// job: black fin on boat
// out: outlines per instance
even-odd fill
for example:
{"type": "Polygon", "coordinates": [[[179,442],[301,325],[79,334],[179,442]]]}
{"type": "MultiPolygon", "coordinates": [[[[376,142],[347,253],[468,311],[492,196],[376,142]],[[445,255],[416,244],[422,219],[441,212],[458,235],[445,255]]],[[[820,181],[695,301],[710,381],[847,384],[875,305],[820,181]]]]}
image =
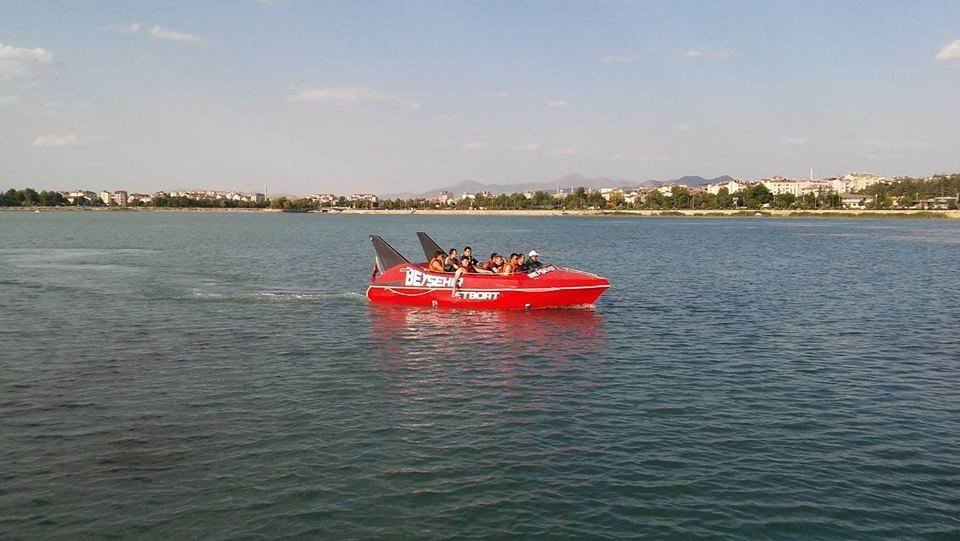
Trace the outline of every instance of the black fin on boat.
{"type": "Polygon", "coordinates": [[[381,271],[385,271],[398,265],[411,263],[379,236],[371,234],[370,238],[376,252],[377,264],[381,271]]]}
{"type": "Polygon", "coordinates": [[[437,251],[443,251],[446,255],[447,251],[442,248],[431,238],[424,232],[416,232],[419,239],[427,261],[430,261],[434,256],[437,251]]]}

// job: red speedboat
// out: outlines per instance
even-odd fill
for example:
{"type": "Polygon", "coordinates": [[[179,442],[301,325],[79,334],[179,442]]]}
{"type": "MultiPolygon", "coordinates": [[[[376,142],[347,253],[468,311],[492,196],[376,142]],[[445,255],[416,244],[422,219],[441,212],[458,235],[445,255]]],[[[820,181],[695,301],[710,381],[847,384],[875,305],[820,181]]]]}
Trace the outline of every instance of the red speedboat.
{"type": "MultiPolygon", "coordinates": [[[[427,263],[411,263],[379,236],[371,236],[376,255],[375,269],[366,295],[371,301],[412,306],[461,307],[480,309],[527,309],[592,305],[610,286],[608,280],[594,274],[547,264],[535,270],[506,275],[471,273],[463,275],[458,288],[454,290],[454,273],[440,273],[427,270],[427,263]]],[[[424,252],[428,259],[437,251],[443,251],[426,233],[418,233],[424,252]]]]}

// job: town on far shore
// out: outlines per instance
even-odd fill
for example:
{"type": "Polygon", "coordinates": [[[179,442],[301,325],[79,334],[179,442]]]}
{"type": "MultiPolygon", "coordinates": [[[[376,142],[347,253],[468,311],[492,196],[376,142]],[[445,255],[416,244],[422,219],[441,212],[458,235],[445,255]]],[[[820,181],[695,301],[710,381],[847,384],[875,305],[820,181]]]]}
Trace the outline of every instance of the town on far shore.
{"type": "Polygon", "coordinates": [[[956,210],[960,201],[960,174],[942,174],[921,178],[901,177],[889,178],[865,172],[815,179],[812,170],[808,179],[799,179],[777,176],[755,180],[726,177],[722,181],[696,186],[669,182],[637,187],[612,186],[600,188],[556,185],[556,191],[532,190],[508,194],[485,191],[458,194],[442,190],[434,196],[392,198],[363,193],[344,195],[321,193],[301,197],[281,196],[268,197],[265,191],[253,193],[215,190],[161,191],[149,194],[115,190],[37,191],[31,188],[0,190],[0,207],[49,206],[186,208],[254,208],[284,210],[313,210],[376,209],[525,210],[550,209],[614,210],[647,209],[705,210],[718,209],[839,209],[862,210],[902,209],[923,210],[956,210]]]}

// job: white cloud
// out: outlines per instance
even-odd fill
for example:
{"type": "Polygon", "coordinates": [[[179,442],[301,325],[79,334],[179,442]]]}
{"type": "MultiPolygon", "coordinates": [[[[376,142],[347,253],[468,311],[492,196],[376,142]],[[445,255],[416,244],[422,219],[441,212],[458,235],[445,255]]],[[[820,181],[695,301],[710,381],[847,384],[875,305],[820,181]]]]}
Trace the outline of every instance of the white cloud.
{"type": "Polygon", "coordinates": [[[387,102],[399,104],[413,110],[420,110],[423,106],[416,102],[366,87],[359,87],[342,86],[338,87],[317,87],[302,89],[288,96],[289,101],[313,103],[332,103],[338,105],[351,105],[368,103],[387,102]]]}
{"type": "Polygon", "coordinates": [[[0,79],[11,79],[17,77],[24,77],[36,75],[53,64],[53,55],[50,51],[40,48],[29,49],[11,46],[0,43],[0,79]]]}
{"type": "Polygon", "coordinates": [[[505,97],[509,97],[512,95],[511,92],[507,91],[502,91],[498,93],[497,92],[496,97],[501,97],[501,98],[505,97]]]}
{"type": "Polygon", "coordinates": [[[574,148],[562,148],[551,151],[551,154],[558,155],[574,155],[578,154],[578,150],[574,148]]]}
{"type": "Polygon", "coordinates": [[[703,51],[695,49],[689,49],[681,54],[682,57],[687,58],[709,58],[719,60],[724,60],[728,59],[730,55],[728,52],[720,50],[707,51],[703,51]]]}
{"type": "Polygon", "coordinates": [[[675,127],[677,131],[686,131],[690,130],[691,126],[688,124],[679,124],[675,127]]]}
{"type": "Polygon", "coordinates": [[[438,120],[454,120],[458,119],[461,115],[453,113],[455,114],[438,114],[432,115],[432,118],[438,120]]]}
{"type": "Polygon", "coordinates": [[[669,158],[665,155],[653,154],[646,154],[630,155],[617,153],[610,158],[615,161],[631,161],[642,162],[665,161],[669,158]]]}
{"type": "Polygon", "coordinates": [[[150,35],[155,39],[167,40],[195,45],[201,44],[203,41],[199,35],[181,32],[159,26],[153,26],[150,31],[150,35]]]}
{"type": "Polygon", "coordinates": [[[937,54],[935,58],[939,60],[960,59],[960,39],[959,39],[946,46],[941,49],[937,54]]]}
{"type": "Polygon", "coordinates": [[[0,96],[0,106],[9,106],[19,104],[22,100],[22,98],[18,96],[0,96]]]}
{"type": "Polygon", "coordinates": [[[33,141],[31,146],[36,147],[55,147],[74,146],[79,144],[81,140],[75,135],[71,134],[62,136],[54,135],[41,135],[36,137],[33,141]]]}
{"type": "Polygon", "coordinates": [[[804,137],[782,137],[779,142],[784,145],[802,145],[808,143],[808,138],[804,137]]]}
{"type": "Polygon", "coordinates": [[[600,61],[605,64],[628,64],[632,63],[634,59],[630,56],[618,55],[608,55],[600,58],[600,61]]]}
{"type": "Polygon", "coordinates": [[[564,100],[554,100],[547,103],[545,107],[552,108],[559,108],[568,106],[568,102],[564,100]]]}
{"type": "Polygon", "coordinates": [[[125,34],[132,34],[137,33],[142,29],[142,24],[138,21],[133,21],[133,22],[117,25],[111,25],[107,27],[107,31],[108,30],[125,34]]]}
{"type": "Polygon", "coordinates": [[[469,142],[461,144],[460,148],[464,150],[483,150],[487,148],[488,144],[484,141],[476,141],[474,142],[469,142]]]}

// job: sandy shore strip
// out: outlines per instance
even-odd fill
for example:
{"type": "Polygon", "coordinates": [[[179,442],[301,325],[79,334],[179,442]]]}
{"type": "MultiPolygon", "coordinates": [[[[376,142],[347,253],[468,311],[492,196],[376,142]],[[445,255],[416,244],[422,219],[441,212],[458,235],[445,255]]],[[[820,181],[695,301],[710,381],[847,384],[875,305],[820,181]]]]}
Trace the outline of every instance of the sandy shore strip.
{"type": "MultiPolygon", "coordinates": [[[[311,214],[386,216],[412,215],[433,216],[523,216],[532,217],[543,216],[606,217],[628,216],[639,217],[745,217],[834,218],[951,219],[960,219],[960,210],[786,210],[774,209],[752,210],[475,210],[435,209],[378,210],[368,209],[323,209],[306,211],[311,214]]],[[[0,211],[23,212],[180,212],[257,213],[288,213],[301,214],[306,212],[292,212],[274,209],[244,208],[163,208],[141,207],[0,207],[0,211]]]]}
{"type": "Polygon", "coordinates": [[[450,216],[624,216],[647,217],[726,217],[803,217],[836,218],[873,218],[960,219],[960,210],[921,211],[917,210],[811,210],[807,211],[789,210],[648,210],[463,210],[441,209],[411,210],[383,210],[347,209],[339,213],[343,214],[376,215],[427,215],[450,216]]]}

